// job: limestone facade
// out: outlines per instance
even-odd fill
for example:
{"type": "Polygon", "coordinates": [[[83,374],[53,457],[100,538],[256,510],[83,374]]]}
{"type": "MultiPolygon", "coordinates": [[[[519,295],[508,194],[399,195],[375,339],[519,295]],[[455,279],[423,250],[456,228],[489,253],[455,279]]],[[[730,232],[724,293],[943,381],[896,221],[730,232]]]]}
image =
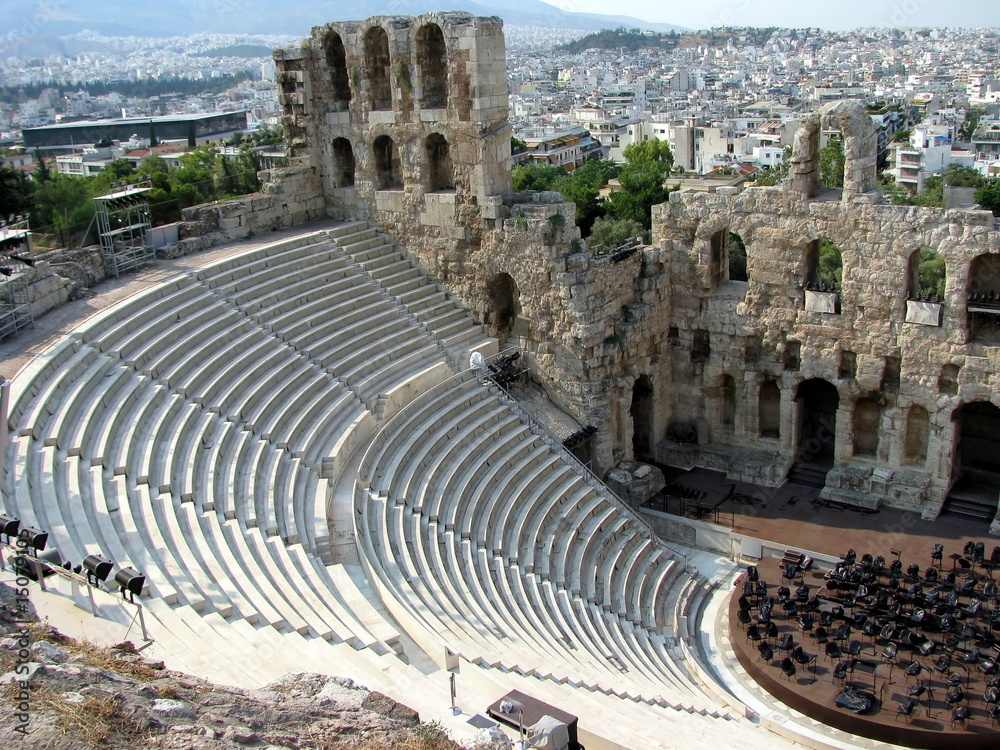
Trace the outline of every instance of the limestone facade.
{"type": "MultiPolygon", "coordinates": [[[[573,207],[552,193],[511,193],[503,35],[499,19],[433,12],[419,17],[382,17],[318,26],[300,46],[275,52],[285,111],[286,143],[300,187],[287,191],[284,205],[338,219],[365,219],[388,231],[505,343],[519,345],[537,378],[581,420],[600,428],[586,455],[601,472],[640,453],[673,464],[709,466],[766,485],[778,485],[796,465],[828,450],[825,497],[870,507],[886,503],[935,516],[972,452],[992,449],[990,440],[961,428],[963,404],[1000,403],[1000,328],[990,312],[970,312],[969,292],[1000,294],[1000,233],[990,212],[900,207],[885,204],[876,186],[874,127],[858,104],[838,101],[805,121],[796,137],[790,177],[784,186],[677,193],[653,211],[653,243],[636,253],[608,257],[591,255],[573,222],[573,207]],[[844,189],[828,191],[818,184],[819,134],[832,127],[843,134],[846,163],[844,189]],[[915,254],[928,247],[943,256],[947,274],[943,303],[914,297],[915,254]],[[814,288],[819,241],[834,241],[842,253],[842,283],[838,290],[814,288]],[[739,235],[747,248],[747,282],[728,280],[729,232],[739,235]],[[828,432],[817,444],[817,424],[828,432]]],[[[267,220],[285,222],[288,216],[271,203],[267,220]]],[[[282,174],[274,173],[266,190],[281,193],[282,174]]],[[[991,415],[975,429],[989,429],[991,415]]]]}

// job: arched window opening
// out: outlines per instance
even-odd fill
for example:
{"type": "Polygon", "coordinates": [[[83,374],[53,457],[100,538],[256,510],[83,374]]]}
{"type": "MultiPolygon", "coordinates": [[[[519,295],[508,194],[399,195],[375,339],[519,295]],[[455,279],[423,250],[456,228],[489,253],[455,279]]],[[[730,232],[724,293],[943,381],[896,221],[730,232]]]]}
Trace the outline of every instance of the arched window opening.
{"type": "Polygon", "coordinates": [[[937,252],[931,248],[923,247],[911,254],[908,263],[908,281],[907,298],[912,300],[940,302],[944,299],[946,280],[946,268],[944,258],[937,252]]]}
{"type": "Polygon", "coordinates": [[[428,192],[434,192],[454,189],[453,169],[447,140],[440,133],[432,133],[425,142],[425,150],[427,174],[427,183],[426,188],[428,192]]]}
{"type": "Polygon", "coordinates": [[[373,149],[375,165],[375,181],[377,190],[399,189],[403,187],[401,165],[398,150],[390,137],[384,135],[376,138],[373,144],[373,149]]]}
{"type": "Polygon", "coordinates": [[[728,375],[724,375],[720,377],[718,389],[719,409],[719,423],[722,427],[731,429],[735,426],[736,418],[736,388],[734,379],[728,375]]]}
{"type": "Polygon", "coordinates": [[[633,453],[636,459],[643,460],[654,460],[654,454],[655,442],[653,433],[654,389],[649,377],[643,374],[634,382],[630,410],[633,426],[633,453]]]}
{"type": "Polygon", "coordinates": [[[334,173],[333,178],[335,187],[340,188],[353,186],[355,179],[355,159],[351,143],[345,138],[335,138],[332,144],[332,149],[334,165],[334,173]]]}
{"type": "Polygon", "coordinates": [[[879,439],[879,429],[881,410],[877,402],[870,398],[862,398],[857,401],[854,412],[853,428],[854,432],[854,456],[875,456],[877,452],[879,439]]]}
{"type": "Polygon", "coordinates": [[[973,342],[995,345],[1000,344],[1000,254],[986,254],[975,257],[971,264],[967,292],[967,311],[969,335],[973,342]]]}
{"type": "Polygon", "coordinates": [[[745,245],[740,235],[729,231],[728,236],[727,251],[728,261],[728,277],[730,281],[748,282],[747,257],[747,253],[745,245]]]}
{"type": "Polygon", "coordinates": [[[390,77],[391,64],[389,50],[388,35],[382,27],[374,26],[366,33],[364,46],[365,50],[365,62],[368,81],[370,106],[372,110],[391,110],[392,99],[390,77]]]}
{"type": "Polygon", "coordinates": [[[923,465],[926,460],[929,431],[929,416],[927,410],[919,405],[913,405],[908,409],[903,449],[902,461],[904,465],[923,465]]]}
{"type": "Polygon", "coordinates": [[[768,380],[761,384],[759,395],[758,415],[759,433],[761,437],[780,438],[780,390],[776,382],[768,380]]]}
{"type": "Polygon", "coordinates": [[[416,39],[417,49],[417,62],[420,67],[420,76],[422,97],[421,106],[425,108],[446,108],[448,104],[448,73],[447,52],[443,32],[437,24],[426,24],[418,31],[416,39]]]}
{"type": "Polygon", "coordinates": [[[352,97],[348,74],[345,49],[340,35],[332,31],[327,37],[324,44],[326,60],[329,73],[333,97],[334,109],[338,111],[343,111],[347,109],[352,97]]]}
{"type": "Polygon", "coordinates": [[[491,327],[493,335],[497,337],[499,345],[502,349],[511,336],[520,311],[519,292],[517,285],[511,276],[505,273],[499,273],[487,285],[488,308],[484,316],[484,322],[491,327]]]}
{"type": "Polygon", "coordinates": [[[726,260],[726,247],[728,230],[720,230],[713,235],[710,241],[710,266],[709,270],[710,278],[710,285],[713,290],[719,287],[724,280],[724,271],[726,260]]]}
{"type": "Polygon", "coordinates": [[[838,246],[830,240],[825,238],[808,243],[804,259],[803,280],[803,286],[808,290],[840,292],[842,284],[842,255],[838,246]]]}

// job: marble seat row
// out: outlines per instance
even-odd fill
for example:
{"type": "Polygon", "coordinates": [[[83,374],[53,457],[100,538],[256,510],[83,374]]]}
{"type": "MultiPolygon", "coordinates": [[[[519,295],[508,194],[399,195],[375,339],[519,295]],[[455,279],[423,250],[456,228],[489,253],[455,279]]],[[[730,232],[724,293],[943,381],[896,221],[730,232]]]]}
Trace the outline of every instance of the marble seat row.
{"type": "Polygon", "coordinates": [[[380,577],[396,605],[471,658],[555,680],[575,680],[588,688],[658,705],[720,713],[719,707],[681,670],[675,669],[658,628],[663,623],[642,614],[661,612],[660,589],[678,582],[668,574],[677,567],[670,551],[650,537],[646,529],[576,475],[573,467],[521,422],[469,373],[420,397],[384,426],[361,463],[356,497],[359,539],[372,575],[380,577]]]}
{"type": "Polygon", "coordinates": [[[174,279],[90,319],[17,378],[10,416],[12,431],[4,509],[49,531],[54,546],[72,560],[97,551],[146,572],[151,593],[170,605],[220,617],[387,651],[400,637],[346,578],[333,574],[313,552],[316,539],[329,533],[324,524],[329,481],[322,474],[324,462],[369,409],[366,401],[443,357],[438,345],[337,248],[322,234],[252,252],[174,279]],[[331,321],[322,312],[333,299],[351,302],[331,321]],[[313,347],[333,334],[325,353],[295,346],[313,347]],[[336,356],[333,347],[350,341],[336,356]]]}

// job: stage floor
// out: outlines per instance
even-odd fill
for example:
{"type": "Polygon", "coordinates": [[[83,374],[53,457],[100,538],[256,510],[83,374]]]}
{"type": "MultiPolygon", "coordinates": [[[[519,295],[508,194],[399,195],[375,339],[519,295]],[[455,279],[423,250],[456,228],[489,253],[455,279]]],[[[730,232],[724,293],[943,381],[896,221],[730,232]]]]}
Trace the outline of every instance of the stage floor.
{"type": "MultiPolygon", "coordinates": [[[[730,638],[738,659],[751,678],[786,705],[820,722],[857,735],[914,748],[983,750],[1000,746],[1000,728],[986,714],[985,679],[978,669],[955,663],[952,670],[961,675],[965,700],[950,706],[945,699],[948,691],[947,676],[934,670],[934,661],[942,651],[940,647],[927,658],[901,645],[893,668],[881,658],[887,640],[867,638],[855,627],[843,648],[853,639],[864,645],[854,668],[843,681],[832,676],[836,662],[827,657],[813,635],[801,632],[796,619],[787,617],[779,604],[775,604],[771,620],[777,625],[778,635],[770,640],[773,645],[783,633],[791,633],[795,644],[817,658],[809,665],[795,664],[796,672],[790,680],[781,669],[781,660],[790,653],[773,647],[774,657],[769,663],[762,660],[756,643],[747,638],[747,628],[736,619],[742,588],[742,577],[732,592],[729,610],[730,638]],[[873,709],[865,715],[858,715],[836,706],[834,701],[844,686],[852,686],[874,696],[873,709]],[[926,687],[909,721],[896,713],[899,704],[907,699],[907,689],[921,681],[926,687]],[[952,726],[952,712],[956,705],[968,705],[971,717],[964,727],[961,723],[952,726]],[[915,659],[924,666],[918,678],[908,677],[904,668],[915,659]]],[[[768,595],[775,596],[779,587],[790,583],[781,577],[780,560],[771,557],[758,564],[760,579],[767,582],[768,595]]],[[[812,570],[802,574],[812,597],[824,586],[823,571],[812,570]]],[[[983,656],[997,656],[991,647],[983,647],[983,656]]],[[[830,609],[836,602],[822,600],[822,609],[830,609]]],[[[941,634],[929,634],[932,639],[941,640],[941,634]]],[[[790,584],[793,596],[798,583],[790,584]]],[[[961,654],[960,649],[954,656],[957,663],[961,654]]],[[[750,615],[755,618],[757,611],[755,606],[750,615]]],[[[946,558],[945,570],[951,569],[946,558]]],[[[909,562],[903,557],[904,569],[909,562]]],[[[829,628],[831,639],[835,628],[829,628]]]]}

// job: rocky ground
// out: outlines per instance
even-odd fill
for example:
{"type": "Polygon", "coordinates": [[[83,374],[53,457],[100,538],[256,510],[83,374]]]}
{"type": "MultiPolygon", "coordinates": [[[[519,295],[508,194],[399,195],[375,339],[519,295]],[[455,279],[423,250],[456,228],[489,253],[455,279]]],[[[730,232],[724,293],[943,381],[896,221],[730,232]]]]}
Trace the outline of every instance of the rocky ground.
{"type": "MultiPolygon", "coordinates": [[[[147,661],[127,642],[108,649],[66,637],[37,618],[27,599],[18,599],[16,590],[0,584],[0,747],[48,750],[84,750],[88,748],[218,750],[234,748],[260,748],[270,750],[329,750],[406,748],[410,750],[462,750],[435,724],[422,723],[414,711],[377,692],[371,692],[347,679],[307,673],[291,674],[258,690],[242,690],[218,686],[165,668],[162,662],[147,661]]],[[[476,746],[497,749],[510,745],[502,739],[476,746]]]]}

